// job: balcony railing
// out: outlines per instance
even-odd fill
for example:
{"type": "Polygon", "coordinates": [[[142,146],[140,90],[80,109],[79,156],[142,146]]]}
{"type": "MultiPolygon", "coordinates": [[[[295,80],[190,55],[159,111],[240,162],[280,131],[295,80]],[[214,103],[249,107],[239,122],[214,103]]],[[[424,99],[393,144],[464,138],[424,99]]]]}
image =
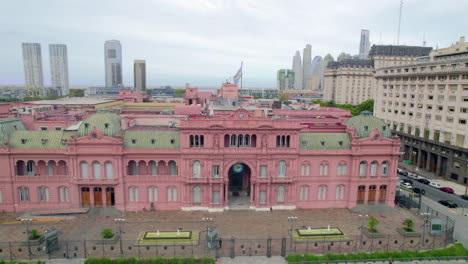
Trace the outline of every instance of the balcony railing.
{"type": "Polygon", "coordinates": [[[186,184],[187,183],[207,183],[208,181],[208,177],[196,177],[190,176],[185,179],[186,184]]]}
{"type": "Polygon", "coordinates": [[[73,178],[73,181],[79,184],[113,184],[118,182],[118,178],[80,178],[76,177],[78,178],[73,178]]]}
{"type": "Polygon", "coordinates": [[[18,182],[51,182],[64,181],[68,180],[70,176],[68,175],[51,175],[53,176],[41,175],[32,176],[24,175],[16,175],[15,177],[15,181],[18,182]]]}

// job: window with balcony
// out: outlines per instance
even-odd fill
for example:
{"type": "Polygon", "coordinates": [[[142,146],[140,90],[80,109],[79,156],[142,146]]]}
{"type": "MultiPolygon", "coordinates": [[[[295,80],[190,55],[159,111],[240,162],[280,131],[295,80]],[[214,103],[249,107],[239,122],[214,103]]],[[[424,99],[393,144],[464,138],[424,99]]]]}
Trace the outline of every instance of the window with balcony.
{"type": "Polygon", "coordinates": [[[204,135],[190,135],[189,138],[190,148],[204,147],[204,135]]]}

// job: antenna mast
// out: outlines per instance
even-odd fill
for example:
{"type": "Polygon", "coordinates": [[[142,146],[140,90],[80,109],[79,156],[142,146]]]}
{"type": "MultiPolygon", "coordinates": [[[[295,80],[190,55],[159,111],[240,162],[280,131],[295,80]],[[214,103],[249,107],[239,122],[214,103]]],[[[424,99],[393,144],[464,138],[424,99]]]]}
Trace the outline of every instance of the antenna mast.
{"type": "Polygon", "coordinates": [[[401,0],[400,4],[399,19],[398,25],[397,40],[397,45],[399,45],[400,28],[401,24],[402,9],[403,7],[403,0],[401,0]]]}

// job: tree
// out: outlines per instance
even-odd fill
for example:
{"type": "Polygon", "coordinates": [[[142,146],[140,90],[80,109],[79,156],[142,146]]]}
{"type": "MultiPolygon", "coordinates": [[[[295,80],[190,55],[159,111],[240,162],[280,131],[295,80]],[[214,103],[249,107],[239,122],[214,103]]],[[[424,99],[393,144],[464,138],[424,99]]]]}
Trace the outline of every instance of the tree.
{"type": "Polygon", "coordinates": [[[101,233],[101,237],[104,239],[106,239],[114,237],[115,233],[111,230],[113,229],[107,228],[105,229],[103,229],[101,233]]]}
{"type": "Polygon", "coordinates": [[[408,232],[409,232],[413,231],[414,223],[412,219],[407,219],[403,222],[404,230],[408,232]]]}
{"type": "Polygon", "coordinates": [[[329,107],[337,107],[337,104],[332,100],[325,103],[327,104],[324,106],[329,107]]]}
{"type": "Polygon", "coordinates": [[[84,97],[84,91],[86,90],[82,89],[70,89],[70,91],[69,96],[72,97],[84,97]]]}
{"type": "Polygon", "coordinates": [[[185,89],[174,89],[175,93],[175,97],[180,98],[184,98],[185,96],[185,89]]]}
{"type": "Polygon", "coordinates": [[[375,217],[371,216],[370,216],[368,220],[368,227],[369,231],[371,231],[376,232],[377,230],[376,231],[376,226],[380,223],[375,217]]]}
{"type": "Polygon", "coordinates": [[[29,236],[29,240],[36,240],[42,236],[36,229],[32,229],[34,230],[31,230],[29,236]]]}
{"type": "Polygon", "coordinates": [[[284,93],[281,93],[279,96],[279,101],[284,102],[282,101],[287,101],[288,99],[288,95],[284,93]]]}

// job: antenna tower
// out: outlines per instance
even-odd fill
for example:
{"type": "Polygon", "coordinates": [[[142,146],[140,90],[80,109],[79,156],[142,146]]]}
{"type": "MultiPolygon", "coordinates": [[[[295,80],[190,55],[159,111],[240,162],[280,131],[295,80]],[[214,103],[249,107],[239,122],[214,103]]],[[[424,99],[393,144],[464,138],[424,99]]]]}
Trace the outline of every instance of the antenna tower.
{"type": "Polygon", "coordinates": [[[401,0],[400,4],[399,19],[398,25],[397,38],[397,45],[399,45],[400,28],[401,24],[402,9],[403,7],[403,0],[401,0]]]}

